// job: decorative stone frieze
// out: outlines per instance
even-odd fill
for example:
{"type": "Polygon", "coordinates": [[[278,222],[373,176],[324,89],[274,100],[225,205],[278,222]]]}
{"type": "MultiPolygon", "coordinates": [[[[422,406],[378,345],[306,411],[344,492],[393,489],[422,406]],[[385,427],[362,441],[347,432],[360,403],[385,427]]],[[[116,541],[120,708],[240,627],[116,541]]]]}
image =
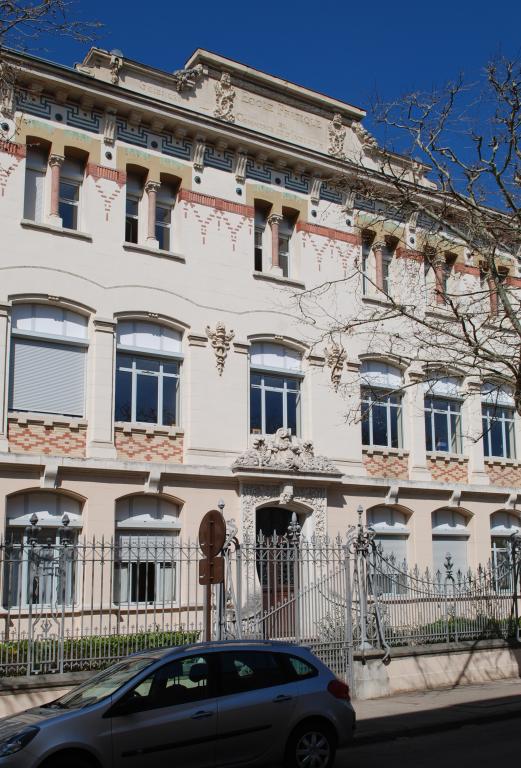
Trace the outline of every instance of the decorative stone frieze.
{"type": "Polygon", "coordinates": [[[329,143],[328,150],[328,154],[339,159],[345,159],[344,145],[346,134],[346,128],[343,124],[340,113],[335,113],[333,118],[328,127],[329,143]]]}
{"type": "Polygon", "coordinates": [[[213,331],[209,325],[206,326],[206,332],[216,357],[216,366],[220,377],[222,375],[227,354],[230,348],[230,344],[236,333],[232,330],[227,332],[224,322],[218,321],[214,330],[213,331]]]}
{"type": "Polygon", "coordinates": [[[342,345],[333,342],[325,348],[326,362],[331,371],[331,380],[334,390],[337,391],[341,381],[341,378],[347,356],[346,351],[342,345]]]}
{"type": "Polygon", "coordinates": [[[232,470],[265,470],[290,473],[299,472],[305,473],[337,475],[341,474],[336,466],[325,457],[314,453],[313,443],[309,440],[303,441],[293,438],[289,429],[279,428],[274,437],[258,437],[254,439],[252,448],[241,455],[235,460],[232,466],[232,470]]]}
{"type": "Polygon", "coordinates": [[[216,106],[214,112],[214,116],[222,120],[229,122],[235,122],[235,117],[233,114],[234,101],[236,96],[236,92],[231,83],[231,79],[229,73],[223,72],[220,81],[216,82],[215,86],[216,102],[216,106]]]}

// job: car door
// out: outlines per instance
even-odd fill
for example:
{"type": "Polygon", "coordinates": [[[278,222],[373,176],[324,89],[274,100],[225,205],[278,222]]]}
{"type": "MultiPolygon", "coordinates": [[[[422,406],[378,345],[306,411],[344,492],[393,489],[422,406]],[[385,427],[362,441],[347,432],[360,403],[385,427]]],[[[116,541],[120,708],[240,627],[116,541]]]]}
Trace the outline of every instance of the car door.
{"type": "Polygon", "coordinates": [[[216,752],[217,765],[240,765],[256,759],[262,758],[279,745],[282,749],[286,739],[288,724],[295,705],[295,700],[285,667],[279,654],[257,650],[238,650],[218,653],[219,665],[218,696],[217,700],[218,714],[218,738],[216,752]]]}
{"type": "Polygon", "coordinates": [[[206,656],[198,654],[170,661],[152,673],[116,704],[111,712],[113,768],[152,768],[173,765],[194,768],[210,768],[214,766],[217,717],[213,675],[206,656]]]}

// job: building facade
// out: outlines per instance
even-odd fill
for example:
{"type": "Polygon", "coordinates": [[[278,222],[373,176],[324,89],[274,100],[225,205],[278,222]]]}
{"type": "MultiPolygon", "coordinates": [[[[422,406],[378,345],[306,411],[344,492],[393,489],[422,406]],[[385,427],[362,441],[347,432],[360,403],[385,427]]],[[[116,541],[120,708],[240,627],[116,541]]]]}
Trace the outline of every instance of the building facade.
{"type": "MultiPolygon", "coordinates": [[[[433,379],[390,358],[373,359],[359,342],[347,349],[317,343],[292,307],[291,297],[322,282],[342,280],[351,263],[360,263],[360,280],[349,299],[362,305],[378,300],[374,287],[400,281],[403,269],[423,271],[423,256],[414,248],[414,233],[421,222],[400,221],[408,246],[396,246],[384,227],[366,234],[367,202],[333,182],[360,164],[360,173],[377,170],[374,139],[362,127],[364,111],[199,49],[181,70],[170,74],[95,48],[74,70],[13,53],[17,87],[6,93],[1,108],[0,171],[1,272],[0,302],[0,530],[6,539],[22,542],[36,518],[41,538],[58,540],[64,517],[76,536],[123,540],[144,536],[195,538],[202,515],[223,499],[226,519],[234,519],[242,536],[285,530],[294,511],[305,535],[345,534],[361,504],[385,551],[420,567],[440,568],[448,551],[462,570],[501,556],[506,536],[521,527],[519,504],[521,432],[508,391],[492,409],[487,383],[457,375],[433,379]],[[363,383],[356,391],[345,384],[358,377],[363,383]],[[358,408],[362,418],[345,419],[358,408]]],[[[479,281],[479,267],[463,252],[443,267],[450,280],[479,281]]],[[[418,183],[429,191],[431,183],[422,175],[418,183]]]]}

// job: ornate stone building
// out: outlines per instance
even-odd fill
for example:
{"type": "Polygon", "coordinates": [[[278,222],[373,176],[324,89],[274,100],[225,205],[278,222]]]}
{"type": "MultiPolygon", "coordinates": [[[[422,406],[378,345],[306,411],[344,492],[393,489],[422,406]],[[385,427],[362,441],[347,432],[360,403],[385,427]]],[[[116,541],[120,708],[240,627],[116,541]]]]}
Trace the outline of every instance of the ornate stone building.
{"type": "MultiPolygon", "coordinates": [[[[519,526],[519,424],[507,392],[489,439],[468,440],[462,422],[479,427],[487,414],[487,394],[477,382],[443,378],[427,396],[421,374],[385,359],[367,359],[363,348],[315,347],[288,306],[288,293],[342,277],[355,258],[375,272],[377,284],[419,258],[412,246],[393,250],[384,232],[368,244],[359,237],[366,213],[364,201],[331,182],[362,159],[365,169],[377,170],[377,144],[362,126],[365,111],[205,51],[198,49],[182,69],[171,74],[95,48],[73,69],[13,53],[17,88],[3,99],[0,129],[0,223],[2,235],[0,297],[0,528],[4,536],[22,540],[33,513],[47,538],[57,536],[64,512],[78,535],[90,537],[154,534],[194,537],[202,515],[223,498],[226,518],[234,518],[242,535],[285,529],[294,510],[306,535],[344,533],[355,521],[361,503],[385,548],[415,564],[437,567],[448,550],[460,567],[475,566],[503,547],[504,536],[519,526]],[[401,398],[382,398],[364,422],[347,421],[341,383],[361,367],[370,389],[357,394],[367,404],[372,390],[406,384],[401,398]]],[[[476,280],[476,266],[458,257],[453,274],[476,280]]],[[[409,235],[418,222],[402,222],[409,235]]],[[[373,301],[369,295],[353,296],[353,301],[373,301]]]]}

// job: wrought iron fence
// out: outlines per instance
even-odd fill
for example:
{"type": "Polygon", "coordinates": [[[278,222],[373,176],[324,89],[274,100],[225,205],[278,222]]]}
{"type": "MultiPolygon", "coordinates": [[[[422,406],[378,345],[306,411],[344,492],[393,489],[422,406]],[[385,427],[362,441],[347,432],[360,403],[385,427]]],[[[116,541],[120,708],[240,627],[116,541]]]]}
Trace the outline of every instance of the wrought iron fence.
{"type": "MultiPolygon", "coordinates": [[[[449,559],[443,574],[421,573],[385,557],[374,542],[374,532],[360,524],[343,538],[302,538],[295,516],[287,533],[238,542],[235,529],[229,529],[224,551],[225,585],[212,588],[213,637],[279,639],[309,645],[339,676],[350,679],[354,652],[380,647],[389,655],[395,646],[519,636],[519,591],[521,579],[521,542],[512,538],[511,556],[497,568],[478,569],[476,573],[456,574],[449,559]]],[[[26,536],[0,544],[0,592],[2,599],[0,634],[0,675],[34,674],[100,668],[143,648],[176,645],[201,639],[204,625],[204,588],[199,585],[200,547],[194,542],[183,542],[176,536],[123,535],[114,540],[82,540],[66,529],[50,541],[33,526],[26,536]]]]}

